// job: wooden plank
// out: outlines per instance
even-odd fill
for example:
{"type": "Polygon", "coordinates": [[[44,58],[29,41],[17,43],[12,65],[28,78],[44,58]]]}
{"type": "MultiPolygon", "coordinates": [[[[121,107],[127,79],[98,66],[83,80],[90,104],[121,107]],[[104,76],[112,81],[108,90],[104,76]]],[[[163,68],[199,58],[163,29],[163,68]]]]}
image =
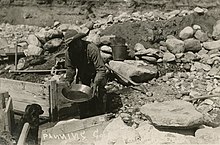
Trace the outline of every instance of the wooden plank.
{"type": "Polygon", "coordinates": [[[58,111],[59,109],[57,104],[58,100],[57,89],[57,84],[55,80],[51,81],[50,80],[50,85],[49,89],[50,93],[49,97],[50,95],[49,101],[50,99],[49,103],[50,101],[50,113],[51,121],[53,122],[58,120],[58,111]]]}
{"type": "Polygon", "coordinates": [[[6,107],[4,111],[5,126],[5,130],[10,132],[11,133],[12,133],[14,125],[14,115],[13,110],[12,99],[10,96],[9,99],[8,99],[6,107]]]}
{"type": "Polygon", "coordinates": [[[22,81],[13,80],[0,78],[0,89],[6,91],[8,91],[10,96],[12,97],[12,100],[14,105],[14,109],[24,112],[25,108],[27,105],[35,103],[41,105],[44,110],[44,112],[43,116],[49,116],[49,109],[48,111],[49,105],[49,88],[47,84],[41,84],[28,82],[22,81]]]}
{"type": "Polygon", "coordinates": [[[81,142],[86,141],[90,143],[92,143],[92,142],[100,139],[102,133],[105,128],[110,122],[111,121],[107,121],[105,115],[101,115],[103,116],[98,116],[85,119],[81,120],[77,120],[75,119],[64,122],[62,122],[49,129],[46,129],[42,131],[41,138],[41,145],[61,144],[64,142],[62,141],[67,141],[71,139],[71,143],[74,144],[78,144],[81,142]]]}

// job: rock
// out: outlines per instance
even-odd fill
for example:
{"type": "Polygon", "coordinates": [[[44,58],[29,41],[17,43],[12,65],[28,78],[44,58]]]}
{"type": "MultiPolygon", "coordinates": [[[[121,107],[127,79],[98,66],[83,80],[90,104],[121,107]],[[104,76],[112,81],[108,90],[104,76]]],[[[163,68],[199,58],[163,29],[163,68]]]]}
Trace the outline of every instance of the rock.
{"type": "Polygon", "coordinates": [[[201,70],[210,71],[211,70],[211,66],[207,64],[205,64],[198,62],[194,62],[194,64],[191,68],[191,71],[195,70],[199,70],[197,71],[201,70]]]}
{"type": "Polygon", "coordinates": [[[196,59],[196,55],[192,52],[187,52],[183,54],[185,55],[183,56],[185,57],[181,58],[181,61],[185,63],[190,62],[191,62],[196,59]]]}
{"type": "Polygon", "coordinates": [[[214,67],[212,67],[210,71],[208,73],[209,76],[213,76],[217,75],[220,71],[220,68],[214,67]]]}
{"type": "Polygon", "coordinates": [[[46,41],[47,37],[46,39],[46,34],[47,32],[45,28],[42,28],[39,32],[35,33],[35,35],[39,40],[42,44],[46,43],[47,39],[46,41]]]}
{"type": "Polygon", "coordinates": [[[63,24],[59,25],[57,29],[61,31],[65,31],[69,29],[70,25],[71,24],[63,24]]]}
{"type": "Polygon", "coordinates": [[[27,48],[24,52],[26,56],[37,56],[41,54],[43,50],[43,49],[34,45],[28,45],[28,50],[27,48]]]}
{"type": "Polygon", "coordinates": [[[17,69],[19,70],[23,69],[25,65],[26,59],[23,57],[24,58],[20,58],[17,65],[17,69]]]}
{"type": "Polygon", "coordinates": [[[196,52],[200,51],[202,48],[199,40],[193,39],[195,38],[192,38],[184,40],[184,45],[185,43],[184,48],[185,46],[185,51],[189,51],[196,52]]]}
{"type": "Polygon", "coordinates": [[[220,144],[220,127],[214,128],[204,127],[206,128],[198,129],[195,133],[195,137],[198,142],[198,144],[220,144]]]}
{"type": "Polygon", "coordinates": [[[38,47],[41,47],[43,45],[41,43],[35,35],[32,34],[28,36],[28,40],[27,40],[29,45],[34,45],[38,47]]]}
{"type": "Polygon", "coordinates": [[[208,36],[206,32],[205,34],[202,30],[197,30],[194,35],[196,39],[197,39],[201,42],[204,42],[208,40],[208,36]]]}
{"type": "Polygon", "coordinates": [[[126,123],[131,123],[132,122],[132,118],[130,114],[126,113],[121,113],[120,116],[122,120],[126,123]]]}
{"type": "Polygon", "coordinates": [[[59,38],[55,38],[53,39],[52,39],[45,43],[43,47],[44,49],[45,50],[51,52],[52,52],[56,51],[58,47],[62,44],[63,40],[59,38]]]}
{"type": "Polygon", "coordinates": [[[201,8],[199,7],[195,7],[197,8],[194,8],[194,12],[198,13],[199,14],[203,14],[204,12],[205,11],[201,8]]]}
{"type": "Polygon", "coordinates": [[[193,25],[193,29],[196,30],[201,30],[201,26],[197,25],[193,25]]]}
{"type": "Polygon", "coordinates": [[[203,46],[204,48],[208,50],[219,49],[220,49],[220,40],[215,41],[205,42],[204,41],[203,46]]]}
{"type": "Polygon", "coordinates": [[[61,23],[59,21],[55,21],[53,25],[54,27],[58,27],[61,23]]]}
{"type": "Polygon", "coordinates": [[[157,69],[153,66],[149,65],[143,65],[147,63],[142,62],[144,61],[139,61],[132,60],[123,62],[119,61],[110,61],[109,64],[112,69],[126,77],[131,79],[132,80],[136,82],[145,82],[150,80],[155,77],[157,73],[157,69]]]}
{"type": "Polygon", "coordinates": [[[138,52],[139,51],[145,51],[147,49],[144,47],[145,46],[140,43],[136,43],[134,49],[134,50],[138,52]]]}
{"type": "Polygon", "coordinates": [[[108,53],[106,53],[102,51],[100,52],[102,59],[103,57],[104,62],[107,62],[112,59],[112,55],[108,53]]]}
{"type": "Polygon", "coordinates": [[[0,42],[1,46],[0,44],[0,49],[6,48],[8,46],[8,42],[7,39],[3,38],[0,38],[0,42]]]}
{"type": "Polygon", "coordinates": [[[220,39],[220,21],[219,19],[213,27],[213,31],[212,35],[213,39],[218,40],[220,39]]]}
{"type": "Polygon", "coordinates": [[[175,60],[175,55],[169,52],[165,52],[163,56],[163,61],[166,62],[171,62],[175,60]]]}
{"type": "Polygon", "coordinates": [[[80,26],[74,24],[70,24],[72,25],[69,25],[68,29],[75,30],[78,32],[81,30],[80,26]]]}
{"type": "Polygon", "coordinates": [[[55,38],[62,38],[63,37],[63,33],[60,31],[52,29],[51,29],[47,31],[46,30],[45,36],[47,41],[52,39],[55,38]]]}
{"type": "Polygon", "coordinates": [[[101,46],[100,50],[103,52],[107,53],[112,54],[112,48],[110,46],[104,45],[102,46],[101,46]]]}
{"type": "Polygon", "coordinates": [[[149,62],[156,63],[157,61],[158,60],[154,57],[148,56],[141,56],[141,59],[144,60],[148,61],[149,62]]]}
{"type": "Polygon", "coordinates": [[[188,26],[186,27],[181,31],[180,30],[179,37],[184,40],[192,37],[194,32],[192,27],[188,26]]]}
{"type": "Polygon", "coordinates": [[[147,104],[141,107],[140,111],[145,115],[150,117],[151,120],[153,124],[157,126],[170,127],[177,127],[192,128],[200,126],[203,122],[202,121],[203,115],[197,111],[195,110],[194,106],[190,103],[185,101],[179,100],[175,100],[173,101],[166,101],[161,103],[157,103],[147,104]]]}
{"type": "Polygon", "coordinates": [[[120,145],[121,143],[126,144],[133,143],[141,139],[140,136],[136,130],[131,127],[125,125],[125,124],[121,119],[120,117],[119,117],[115,119],[110,123],[107,126],[104,130],[103,132],[101,141],[97,143],[101,145],[114,144],[120,141],[121,141],[120,145]]]}
{"type": "Polygon", "coordinates": [[[165,144],[191,144],[191,140],[195,139],[193,138],[195,137],[191,137],[176,133],[166,132],[160,131],[154,127],[154,126],[150,124],[145,121],[146,122],[141,123],[137,129],[136,129],[140,135],[141,139],[141,142],[138,144],[144,144],[148,145],[153,144],[151,145],[156,144],[160,145],[165,144]]]}
{"type": "Polygon", "coordinates": [[[107,45],[111,43],[111,39],[115,37],[115,35],[107,35],[109,36],[104,36],[100,37],[100,42],[103,44],[107,45]]]}
{"type": "Polygon", "coordinates": [[[183,53],[185,51],[184,46],[184,42],[181,40],[174,38],[170,38],[166,40],[168,50],[172,53],[175,54],[179,53],[183,53]]]}
{"type": "Polygon", "coordinates": [[[86,40],[94,43],[97,45],[98,45],[102,42],[100,42],[100,37],[99,32],[95,30],[91,30],[89,34],[90,35],[88,35],[86,40]]]}

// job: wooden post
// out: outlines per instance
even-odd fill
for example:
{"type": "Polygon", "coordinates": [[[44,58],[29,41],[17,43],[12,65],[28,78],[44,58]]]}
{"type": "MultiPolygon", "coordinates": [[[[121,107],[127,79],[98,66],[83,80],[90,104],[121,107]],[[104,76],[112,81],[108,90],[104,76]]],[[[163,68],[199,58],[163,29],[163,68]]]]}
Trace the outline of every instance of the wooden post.
{"type": "Polygon", "coordinates": [[[50,90],[49,88],[50,94],[49,92],[50,106],[50,118],[52,122],[54,122],[58,120],[58,104],[57,106],[58,102],[58,97],[57,88],[57,84],[55,80],[51,81],[50,82],[50,88],[49,86],[50,90]]]}
{"type": "Polygon", "coordinates": [[[22,131],[19,138],[17,145],[26,145],[26,140],[30,127],[29,123],[25,123],[23,127],[22,131]]]}
{"type": "Polygon", "coordinates": [[[1,129],[8,131],[11,133],[12,133],[14,125],[14,115],[12,102],[12,98],[10,97],[8,92],[0,92],[0,108],[2,111],[2,115],[1,113],[3,120],[2,119],[3,123],[1,125],[1,129]]]}
{"type": "Polygon", "coordinates": [[[15,70],[17,70],[18,59],[17,54],[18,52],[17,41],[15,43],[15,70]]]}

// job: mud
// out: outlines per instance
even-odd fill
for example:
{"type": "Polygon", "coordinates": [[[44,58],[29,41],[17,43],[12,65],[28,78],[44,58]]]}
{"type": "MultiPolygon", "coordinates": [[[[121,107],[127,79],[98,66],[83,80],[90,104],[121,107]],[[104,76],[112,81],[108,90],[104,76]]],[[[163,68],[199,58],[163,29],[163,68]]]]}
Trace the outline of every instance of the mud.
{"type": "Polygon", "coordinates": [[[113,34],[120,37],[124,38],[131,48],[133,48],[136,43],[140,43],[144,45],[146,48],[153,47],[157,48],[160,41],[164,41],[168,35],[173,35],[177,37],[179,33],[184,27],[188,26],[192,26],[196,24],[201,26],[203,30],[209,34],[213,33],[212,32],[213,26],[218,19],[220,18],[219,11],[215,10],[214,10],[204,15],[201,15],[194,13],[190,15],[183,17],[175,17],[169,20],[154,21],[136,22],[126,22],[122,24],[117,24],[112,26],[108,28],[102,32],[102,35],[106,35],[113,34]]]}

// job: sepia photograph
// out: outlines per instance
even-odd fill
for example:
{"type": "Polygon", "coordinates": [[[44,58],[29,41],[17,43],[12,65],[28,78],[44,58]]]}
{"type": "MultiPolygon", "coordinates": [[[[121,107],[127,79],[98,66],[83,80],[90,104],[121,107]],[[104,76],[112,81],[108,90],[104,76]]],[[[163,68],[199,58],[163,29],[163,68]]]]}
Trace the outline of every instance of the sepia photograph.
{"type": "Polygon", "coordinates": [[[220,145],[220,0],[0,0],[0,145],[220,145]]]}

